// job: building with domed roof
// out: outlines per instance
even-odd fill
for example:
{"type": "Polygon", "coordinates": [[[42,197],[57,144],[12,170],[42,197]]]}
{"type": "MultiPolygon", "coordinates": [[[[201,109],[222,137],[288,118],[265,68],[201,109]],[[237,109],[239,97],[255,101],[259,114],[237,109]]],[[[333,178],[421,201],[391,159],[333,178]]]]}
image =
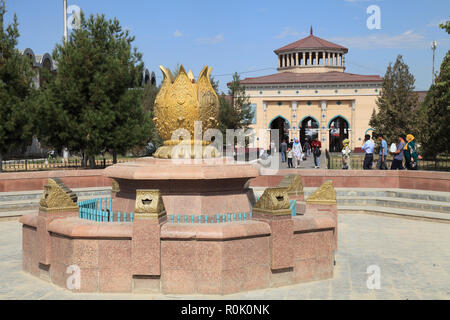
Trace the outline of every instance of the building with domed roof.
{"type": "Polygon", "coordinates": [[[277,57],[278,72],[270,75],[243,79],[241,83],[245,88],[255,112],[254,122],[251,127],[258,133],[260,129],[280,129],[280,139],[299,137],[303,145],[306,139],[312,140],[318,137],[322,143],[322,149],[336,152],[341,150],[343,140],[349,138],[352,149],[360,149],[365,134],[374,130],[368,124],[373,111],[377,107],[376,102],[381,90],[383,79],[378,75],[366,75],[354,74],[345,72],[345,56],[348,52],[347,48],[320,38],[314,35],[312,28],[309,36],[275,50],[277,57]]]}

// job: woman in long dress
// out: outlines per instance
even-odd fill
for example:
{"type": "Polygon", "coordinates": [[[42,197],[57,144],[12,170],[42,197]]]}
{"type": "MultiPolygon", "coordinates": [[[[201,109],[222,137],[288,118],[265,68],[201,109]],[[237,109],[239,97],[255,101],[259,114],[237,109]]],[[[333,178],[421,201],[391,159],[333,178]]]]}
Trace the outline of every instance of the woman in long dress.
{"type": "Polygon", "coordinates": [[[349,139],[345,139],[343,142],[342,157],[342,169],[345,170],[351,170],[351,165],[350,158],[351,150],[349,146],[349,139]]]}
{"type": "Polygon", "coordinates": [[[296,138],[295,137],[293,147],[294,163],[294,167],[297,168],[299,167],[299,162],[302,161],[302,155],[303,157],[302,151],[302,147],[300,141],[296,138]]]}

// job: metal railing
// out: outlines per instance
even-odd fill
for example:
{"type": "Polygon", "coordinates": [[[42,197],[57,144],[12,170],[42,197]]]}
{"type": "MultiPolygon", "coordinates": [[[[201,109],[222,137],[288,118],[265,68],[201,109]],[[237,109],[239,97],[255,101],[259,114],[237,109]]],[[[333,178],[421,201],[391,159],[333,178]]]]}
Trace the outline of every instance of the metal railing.
{"type": "Polygon", "coordinates": [[[193,215],[169,215],[168,218],[169,223],[197,223],[201,224],[216,223],[223,223],[241,221],[246,221],[252,219],[252,212],[247,213],[230,213],[211,215],[197,215],[199,216],[193,215]]]}
{"type": "MultiPolygon", "coordinates": [[[[433,171],[450,171],[450,160],[446,159],[437,159],[431,160],[423,159],[418,161],[418,170],[433,171]]],[[[327,168],[334,170],[342,170],[342,157],[332,155],[328,158],[327,156],[327,168]]],[[[351,170],[362,170],[363,168],[364,156],[359,155],[350,157],[351,170]]],[[[388,157],[386,160],[386,164],[389,170],[390,169],[393,161],[392,157],[388,157]]],[[[374,156],[373,169],[375,169],[378,160],[378,156],[374,156]]]]}
{"type": "MultiPolygon", "coordinates": [[[[25,159],[21,160],[2,160],[2,172],[13,172],[36,171],[54,170],[63,169],[72,169],[89,168],[82,166],[81,160],[77,159],[60,160],[56,159],[25,159]]],[[[95,168],[100,169],[113,165],[113,159],[99,159],[95,161],[95,168]]],[[[132,161],[131,159],[118,159],[116,163],[121,163],[125,162],[132,161]]]]}
{"type": "Polygon", "coordinates": [[[112,208],[112,200],[111,196],[106,198],[98,198],[82,201],[78,203],[79,209],[79,218],[99,222],[134,222],[134,213],[120,212],[113,213],[112,208]]]}

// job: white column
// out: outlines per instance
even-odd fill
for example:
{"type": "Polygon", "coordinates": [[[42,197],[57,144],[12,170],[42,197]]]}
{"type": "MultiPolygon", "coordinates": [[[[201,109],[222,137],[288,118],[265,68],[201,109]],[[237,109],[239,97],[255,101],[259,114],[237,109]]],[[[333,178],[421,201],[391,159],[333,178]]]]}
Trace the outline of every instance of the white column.
{"type": "Polygon", "coordinates": [[[305,52],[302,52],[302,66],[303,66],[307,65],[305,63],[305,52]]]}
{"type": "Polygon", "coordinates": [[[349,134],[351,135],[351,139],[350,140],[352,144],[351,148],[354,149],[356,146],[356,135],[355,137],[356,132],[355,128],[356,118],[356,102],[354,99],[352,102],[352,119],[351,128],[349,134]]]}
{"type": "Polygon", "coordinates": [[[278,58],[278,68],[281,68],[281,55],[279,55],[278,58]]]}
{"type": "Polygon", "coordinates": [[[321,133],[319,138],[322,144],[322,149],[328,148],[326,144],[328,140],[329,132],[327,126],[327,101],[323,100],[325,101],[321,101],[321,112],[320,131],[321,133]]]}

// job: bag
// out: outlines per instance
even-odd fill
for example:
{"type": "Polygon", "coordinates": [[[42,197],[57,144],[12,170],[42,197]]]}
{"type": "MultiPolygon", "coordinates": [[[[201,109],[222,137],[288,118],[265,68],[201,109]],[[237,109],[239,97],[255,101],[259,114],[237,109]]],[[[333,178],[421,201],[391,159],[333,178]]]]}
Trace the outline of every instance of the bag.
{"type": "Polygon", "coordinates": [[[321,153],[321,152],[320,148],[316,147],[314,150],[314,156],[316,157],[320,157],[321,153]]]}
{"type": "Polygon", "coordinates": [[[390,154],[391,153],[395,153],[397,151],[397,147],[395,143],[392,143],[389,149],[390,154]]]}

